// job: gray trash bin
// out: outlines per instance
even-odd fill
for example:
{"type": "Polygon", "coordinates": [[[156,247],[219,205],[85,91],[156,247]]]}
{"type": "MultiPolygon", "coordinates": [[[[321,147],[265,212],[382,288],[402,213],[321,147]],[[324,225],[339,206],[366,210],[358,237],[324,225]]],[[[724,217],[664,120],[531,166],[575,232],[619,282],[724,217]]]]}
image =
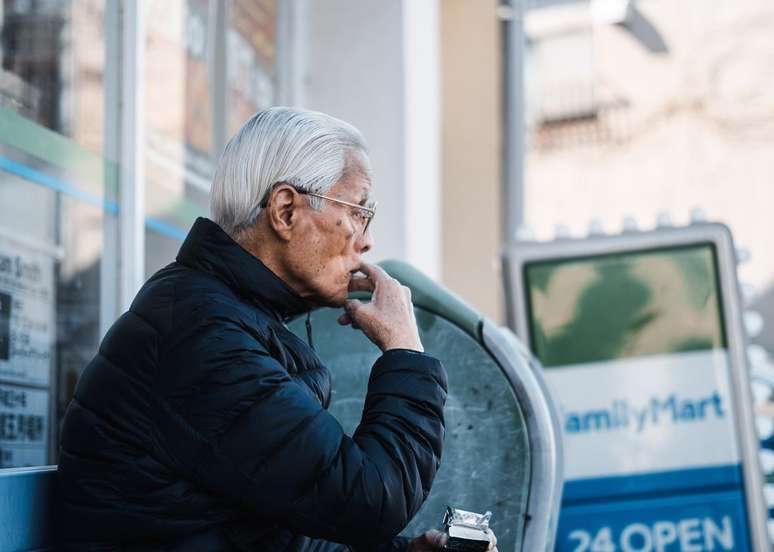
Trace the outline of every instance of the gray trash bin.
{"type": "MultiPolygon", "coordinates": [[[[442,361],[448,373],[449,393],[445,410],[447,429],[442,463],[427,501],[403,534],[411,536],[439,526],[446,504],[481,512],[493,510],[492,528],[497,533],[500,551],[552,550],[561,490],[560,433],[554,407],[538,372],[531,364],[530,356],[510,331],[496,326],[437,284],[404,263],[390,261],[381,264],[389,273],[411,289],[421,336],[426,351],[442,361]]],[[[319,309],[311,315],[315,348],[332,374],[333,387],[330,411],[340,422],[346,432],[352,434],[360,421],[370,369],[381,353],[360,331],[338,325],[336,320],[342,311],[335,309],[319,309]]],[[[301,339],[306,339],[304,316],[288,325],[301,339]]]]}

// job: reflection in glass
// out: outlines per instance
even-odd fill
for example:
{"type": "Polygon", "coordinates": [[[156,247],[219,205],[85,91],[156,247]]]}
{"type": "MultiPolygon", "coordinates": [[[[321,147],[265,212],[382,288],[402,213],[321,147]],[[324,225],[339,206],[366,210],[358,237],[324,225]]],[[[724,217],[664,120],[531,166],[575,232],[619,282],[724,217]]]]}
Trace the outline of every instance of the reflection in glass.
{"type": "Polygon", "coordinates": [[[146,213],[149,218],[146,236],[146,274],[151,274],[174,259],[181,242],[195,218],[208,214],[208,194],[216,160],[225,139],[243,124],[253,113],[274,104],[274,82],[276,11],[276,0],[173,0],[149,2],[146,12],[147,45],[146,64],[147,146],[146,170],[147,178],[146,213]]]}
{"type": "Polygon", "coordinates": [[[53,1],[3,1],[0,5],[0,231],[0,468],[55,463],[58,420],[68,402],[80,370],[96,351],[99,337],[100,279],[103,248],[116,246],[103,240],[103,226],[107,217],[115,217],[116,205],[113,199],[117,191],[114,169],[100,155],[103,147],[104,43],[104,0],[53,1]]]}

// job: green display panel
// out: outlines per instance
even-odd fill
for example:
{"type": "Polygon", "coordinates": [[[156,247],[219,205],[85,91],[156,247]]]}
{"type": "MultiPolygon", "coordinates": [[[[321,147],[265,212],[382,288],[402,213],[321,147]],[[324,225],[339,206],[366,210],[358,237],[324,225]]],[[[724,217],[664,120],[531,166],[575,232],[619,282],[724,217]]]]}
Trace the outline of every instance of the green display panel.
{"type": "Polygon", "coordinates": [[[526,263],[524,269],[528,302],[528,321],[533,351],[546,368],[634,357],[725,348],[726,342],[721,313],[715,248],[711,243],[643,251],[526,263]]]}

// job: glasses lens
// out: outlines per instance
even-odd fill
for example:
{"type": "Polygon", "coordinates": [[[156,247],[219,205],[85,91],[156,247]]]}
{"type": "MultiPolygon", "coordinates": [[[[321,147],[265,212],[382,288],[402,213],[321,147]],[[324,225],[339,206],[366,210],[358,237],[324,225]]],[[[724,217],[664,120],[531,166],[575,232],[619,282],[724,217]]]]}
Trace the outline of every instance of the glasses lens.
{"type": "Polygon", "coordinates": [[[361,213],[365,216],[363,216],[364,221],[362,233],[365,235],[367,232],[371,222],[373,218],[373,213],[364,211],[361,213]]]}
{"type": "Polygon", "coordinates": [[[375,215],[376,205],[376,201],[368,202],[367,209],[361,211],[365,217],[365,222],[363,230],[363,234],[365,235],[375,215]]]}

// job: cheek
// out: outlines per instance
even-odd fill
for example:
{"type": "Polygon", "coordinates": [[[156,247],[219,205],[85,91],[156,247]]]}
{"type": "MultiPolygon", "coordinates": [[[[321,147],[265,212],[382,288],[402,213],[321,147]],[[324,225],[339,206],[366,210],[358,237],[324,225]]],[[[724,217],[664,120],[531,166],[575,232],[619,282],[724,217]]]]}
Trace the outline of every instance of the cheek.
{"type": "Polygon", "coordinates": [[[354,235],[351,229],[344,220],[338,219],[331,232],[325,234],[320,241],[319,248],[321,253],[325,256],[327,260],[334,260],[338,257],[342,256],[346,256],[352,245],[354,235]]]}
{"type": "Polygon", "coordinates": [[[350,249],[353,235],[350,231],[344,232],[345,222],[338,220],[331,232],[316,232],[304,248],[304,253],[300,255],[296,263],[299,270],[305,274],[309,280],[315,281],[319,284],[336,283],[342,278],[341,273],[347,272],[344,261],[350,249]]]}
{"type": "Polygon", "coordinates": [[[346,226],[346,221],[340,226],[336,227],[337,233],[325,241],[318,250],[317,255],[320,271],[318,275],[320,284],[328,288],[328,292],[338,292],[340,287],[349,285],[350,253],[352,249],[352,233],[344,230],[346,226]]]}

